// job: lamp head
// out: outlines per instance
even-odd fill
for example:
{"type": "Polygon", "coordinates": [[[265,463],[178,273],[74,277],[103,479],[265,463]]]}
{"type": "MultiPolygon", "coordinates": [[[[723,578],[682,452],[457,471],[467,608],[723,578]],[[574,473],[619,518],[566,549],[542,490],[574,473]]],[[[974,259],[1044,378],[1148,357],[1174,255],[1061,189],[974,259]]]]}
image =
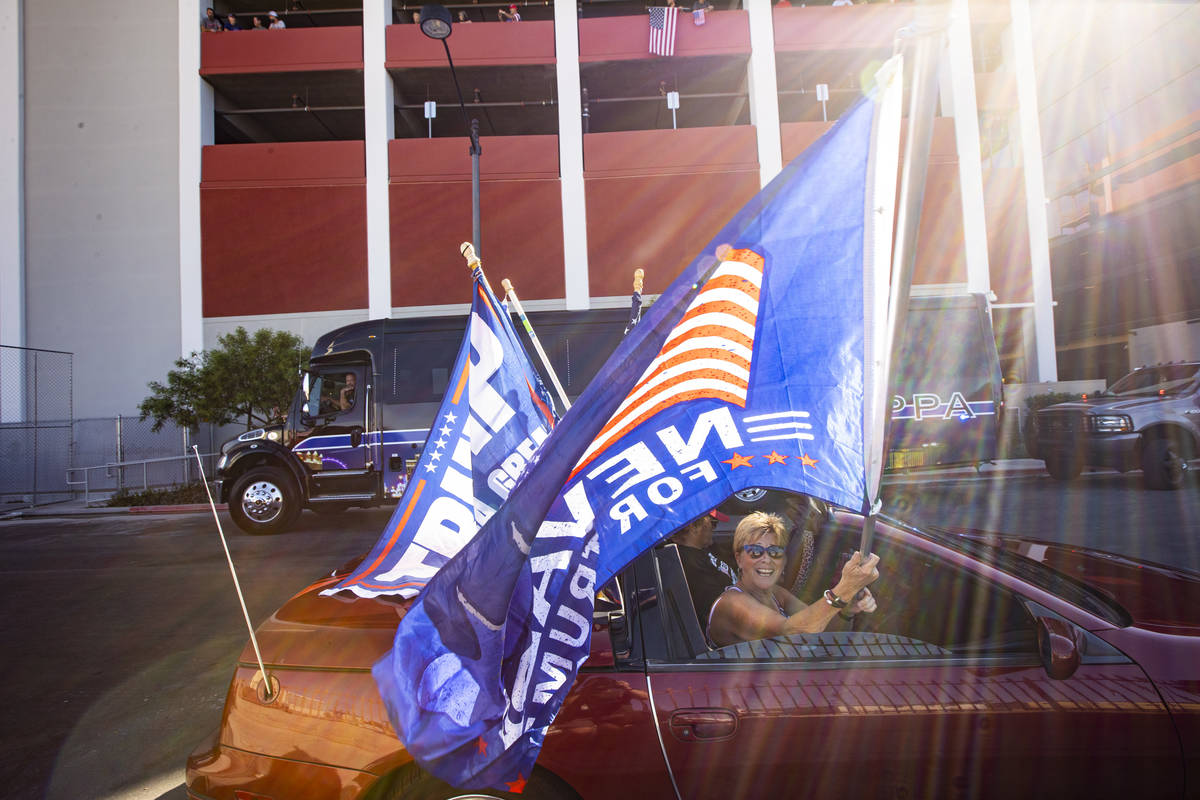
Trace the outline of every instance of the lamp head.
{"type": "Polygon", "coordinates": [[[444,6],[437,4],[428,4],[421,7],[419,18],[419,24],[422,31],[427,37],[438,40],[443,40],[449,37],[452,31],[452,18],[450,12],[444,6]]]}

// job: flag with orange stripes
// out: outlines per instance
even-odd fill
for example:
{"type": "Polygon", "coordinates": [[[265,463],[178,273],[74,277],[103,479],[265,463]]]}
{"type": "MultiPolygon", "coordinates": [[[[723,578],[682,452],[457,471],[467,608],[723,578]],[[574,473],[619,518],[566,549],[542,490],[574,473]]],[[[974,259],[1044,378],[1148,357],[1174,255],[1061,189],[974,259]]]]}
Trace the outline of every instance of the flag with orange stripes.
{"type": "Polygon", "coordinates": [[[519,786],[529,777],[546,733],[588,652],[595,591],[640,553],[742,488],[765,487],[801,492],[856,510],[864,506],[872,391],[879,362],[877,311],[885,310],[896,175],[882,167],[897,160],[899,121],[899,80],[888,89],[890,116],[874,98],[865,98],[731,220],[649,309],[548,438],[537,463],[518,483],[508,500],[462,551],[439,571],[401,620],[393,648],[372,671],[399,737],[424,769],[453,785],[470,788],[519,786]],[[881,129],[891,131],[890,144],[879,145],[881,129]]]}

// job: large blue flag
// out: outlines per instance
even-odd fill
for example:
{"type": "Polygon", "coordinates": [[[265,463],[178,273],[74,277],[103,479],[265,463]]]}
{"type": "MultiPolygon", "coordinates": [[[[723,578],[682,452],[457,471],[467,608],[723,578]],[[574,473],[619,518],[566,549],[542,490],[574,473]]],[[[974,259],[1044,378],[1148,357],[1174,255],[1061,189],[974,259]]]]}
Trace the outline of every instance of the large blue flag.
{"type": "Polygon", "coordinates": [[[363,597],[386,595],[414,596],[441,567],[470,540],[507,497],[525,467],[555,425],[549,397],[518,338],[511,320],[476,270],[471,313],[446,392],[412,477],[378,542],[356,570],[323,595],[347,590],[363,597]]]}
{"type": "Polygon", "coordinates": [[[867,502],[867,431],[875,417],[873,374],[880,361],[877,330],[866,321],[885,307],[898,141],[898,81],[893,67],[886,102],[866,98],[743,209],[649,310],[561,422],[508,500],[467,546],[437,574],[400,622],[393,648],[372,671],[401,740],[422,766],[451,785],[502,788],[528,777],[550,726],[588,652],[595,590],[643,550],[742,487],[763,486],[804,492],[856,510],[867,502]],[[880,127],[890,129],[890,155],[876,144],[880,127]]]}

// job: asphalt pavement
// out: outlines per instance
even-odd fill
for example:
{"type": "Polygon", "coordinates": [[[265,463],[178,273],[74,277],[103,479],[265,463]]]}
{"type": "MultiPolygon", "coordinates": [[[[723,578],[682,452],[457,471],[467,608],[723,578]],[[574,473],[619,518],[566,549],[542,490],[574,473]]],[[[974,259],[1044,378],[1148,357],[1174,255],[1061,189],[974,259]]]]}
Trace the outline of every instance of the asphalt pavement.
{"type": "MultiPolygon", "coordinates": [[[[903,485],[921,483],[955,482],[966,480],[991,480],[1022,476],[1047,474],[1042,461],[1033,459],[1005,459],[973,466],[931,467],[886,474],[883,479],[883,485],[903,485]]],[[[208,504],[159,505],[149,506],[107,507],[94,502],[89,505],[80,499],[0,512],[0,520],[41,517],[181,513],[200,513],[211,511],[208,504]]],[[[227,504],[216,504],[217,511],[227,511],[227,504]]],[[[1113,470],[1088,470],[1093,475],[1113,470]]]]}
{"type": "MultiPolygon", "coordinates": [[[[77,501],[0,513],[1,631],[10,657],[0,663],[0,703],[8,717],[0,743],[0,782],[7,797],[49,800],[84,797],[112,800],[183,800],[183,757],[219,718],[228,677],[247,634],[231,591],[225,558],[213,537],[211,509],[205,505],[99,508],[77,501]]],[[[924,469],[886,475],[883,494],[888,509],[913,522],[994,529],[1002,535],[1038,535],[1200,570],[1200,492],[1196,475],[1181,492],[1146,492],[1138,474],[1094,471],[1066,484],[1050,479],[1040,461],[1021,459],[965,467],[924,469]]],[[[305,513],[287,535],[243,536],[224,510],[220,514],[253,620],[262,620],[305,582],[370,547],[386,523],[391,509],[381,508],[332,517],[305,513]]]]}

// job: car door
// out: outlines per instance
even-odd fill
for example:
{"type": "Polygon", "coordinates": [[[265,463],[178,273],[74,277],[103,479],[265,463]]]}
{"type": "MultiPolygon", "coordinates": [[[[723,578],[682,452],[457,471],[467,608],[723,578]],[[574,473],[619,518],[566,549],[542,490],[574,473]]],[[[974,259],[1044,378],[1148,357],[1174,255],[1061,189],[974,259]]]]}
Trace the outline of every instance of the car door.
{"type": "Polygon", "coordinates": [[[369,440],[366,435],[368,410],[370,406],[369,372],[363,365],[339,365],[323,367],[309,375],[309,389],[307,401],[301,410],[301,422],[307,429],[307,436],[294,447],[294,451],[310,474],[311,497],[316,498],[358,497],[373,495],[376,479],[369,440]]]}
{"type": "MultiPolygon", "coordinates": [[[[648,667],[648,681],[666,755],[682,798],[767,796],[928,797],[1040,797],[1179,796],[1183,793],[1181,753],[1171,723],[1150,681],[1135,663],[1075,625],[1083,651],[1080,667],[1067,680],[1051,680],[1039,657],[1037,614],[1058,615],[986,567],[977,571],[951,551],[896,531],[877,540],[881,577],[874,588],[880,611],[849,629],[746,643],[680,658],[661,643],[648,667]]],[[[811,580],[813,593],[831,584],[843,551],[854,548],[856,530],[823,531],[811,580]]]]}

